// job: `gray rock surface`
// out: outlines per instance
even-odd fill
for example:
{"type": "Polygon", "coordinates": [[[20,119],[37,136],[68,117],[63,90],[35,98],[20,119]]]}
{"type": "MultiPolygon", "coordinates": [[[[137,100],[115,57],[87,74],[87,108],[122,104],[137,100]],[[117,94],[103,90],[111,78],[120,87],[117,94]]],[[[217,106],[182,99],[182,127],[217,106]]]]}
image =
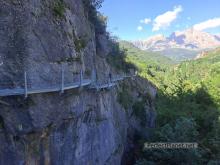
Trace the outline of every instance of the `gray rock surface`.
{"type": "MultiPolygon", "coordinates": [[[[114,165],[121,164],[121,159],[126,147],[129,130],[142,129],[138,119],[130,116],[132,109],[126,111],[117,101],[117,88],[104,91],[92,91],[86,88],[70,90],[63,94],[57,93],[36,94],[32,95],[25,99],[21,96],[0,98],[9,105],[0,103],[0,165],[21,165],[25,164],[32,165],[38,164],[67,165],[102,165],[107,164],[114,165]]],[[[64,17],[58,17],[54,12],[54,5],[58,0],[0,0],[0,89],[19,87],[24,87],[24,72],[27,71],[28,85],[29,88],[43,87],[54,85],[60,85],[61,69],[61,63],[63,63],[65,70],[65,83],[67,83],[78,80],[78,73],[83,70],[85,77],[91,77],[92,70],[97,70],[97,78],[101,80],[106,78],[106,73],[110,72],[111,68],[107,63],[105,58],[98,56],[96,52],[96,39],[94,29],[88,19],[81,0],[64,0],[65,7],[64,17]],[[82,49],[77,48],[77,41],[82,40],[87,44],[82,49]]],[[[108,51],[106,38],[100,35],[99,40],[104,40],[100,54],[106,55],[108,51]]],[[[155,91],[151,85],[147,81],[144,87],[151,88],[150,92],[155,96],[155,91]]],[[[147,110],[153,110],[153,105],[149,105],[147,110]]]]}

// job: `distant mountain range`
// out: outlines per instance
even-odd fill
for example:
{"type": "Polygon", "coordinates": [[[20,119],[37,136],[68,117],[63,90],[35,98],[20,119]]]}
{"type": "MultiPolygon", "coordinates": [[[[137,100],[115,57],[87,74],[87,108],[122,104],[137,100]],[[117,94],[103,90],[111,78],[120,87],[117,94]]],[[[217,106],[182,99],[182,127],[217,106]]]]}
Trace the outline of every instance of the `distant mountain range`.
{"type": "Polygon", "coordinates": [[[152,82],[155,82],[156,84],[158,78],[158,74],[163,75],[164,75],[165,70],[172,66],[176,65],[176,62],[175,62],[169,58],[160,54],[156,52],[148,51],[141,50],[133,45],[133,44],[127,41],[120,41],[119,44],[120,48],[126,51],[127,56],[126,57],[126,61],[133,64],[138,68],[140,75],[146,78],[152,82]]]}
{"type": "Polygon", "coordinates": [[[159,66],[166,65],[172,65],[174,62],[169,58],[164,56],[159,53],[150,51],[147,51],[141,50],[135,46],[131,43],[127,41],[120,41],[119,44],[120,48],[126,50],[128,59],[133,62],[135,61],[142,64],[147,65],[145,64],[152,65],[161,65],[159,66]]]}
{"type": "Polygon", "coordinates": [[[141,40],[135,41],[133,43],[136,47],[142,50],[146,50],[150,51],[157,52],[170,58],[177,61],[181,61],[195,58],[199,53],[205,50],[209,50],[217,47],[220,46],[220,34],[218,35],[213,35],[202,31],[198,31],[192,28],[190,29],[186,29],[185,31],[177,32],[172,33],[170,36],[166,37],[162,35],[157,35],[149,38],[145,40],[141,40]]]}
{"type": "Polygon", "coordinates": [[[214,35],[201,31],[197,31],[192,28],[184,31],[172,33],[170,36],[166,37],[162,35],[158,35],[151,37],[146,40],[144,40],[134,41],[133,44],[137,47],[143,50],[161,51],[170,48],[176,48],[194,50],[201,50],[213,48],[220,46],[220,35],[214,35]]]}
{"type": "Polygon", "coordinates": [[[215,38],[220,41],[220,34],[216,35],[215,34],[215,38]]]}

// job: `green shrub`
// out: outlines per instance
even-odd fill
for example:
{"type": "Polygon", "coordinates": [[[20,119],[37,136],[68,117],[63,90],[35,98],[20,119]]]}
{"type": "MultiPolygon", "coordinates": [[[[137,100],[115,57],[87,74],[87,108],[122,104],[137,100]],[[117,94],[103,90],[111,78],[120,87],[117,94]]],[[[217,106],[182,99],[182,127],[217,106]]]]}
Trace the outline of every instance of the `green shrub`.
{"type": "Polygon", "coordinates": [[[140,119],[141,123],[141,125],[144,125],[142,126],[146,125],[147,119],[146,113],[145,106],[146,105],[144,101],[138,101],[134,103],[132,107],[133,111],[133,114],[140,119]]]}
{"type": "Polygon", "coordinates": [[[130,62],[126,61],[126,50],[119,47],[119,43],[117,42],[115,38],[110,38],[109,41],[109,45],[111,48],[111,50],[108,56],[107,57],[107,62],[112,66],[118,70],[121,70],[127,73],[132,69],[133,70],[137,70],[136,66],[130,62]]]}
{"type": "Polygon", "coordinates": [[[127,109],[132,106],[132,101],[133,99],[130,93],[126,87],[124,84],[121,90],[121,91],[118,92],[117,99],[120,104],[126,109],[127,109]]]}
{"type": "Polygon", "coordinates": [[[54,11],[55,16],[62,18],[64,17],[64,15],[66,7],[64,2],[62,1],[64,0],[59,0],[57,1],[56,1],[53,8],[53,13],[54,11]]]}
{"type": "MultiPolygon", "coordinates": [[[[197,126],[195,120],[191,118],[186,118],[180,117],[182,118],[177,119],[174,123],[165,125],[158,130],[156,132],[152,140],[154,142],[197,142],[198,136],[199,134],[197,130],[197,126]]],[[[160,164],[203,164],[202,155],[203,152],[199,149],[151,149],[147,149],[145,150],[144,151],[144,157],[149,161],[155,162],[157,165],[160,161],[160,164]]]]}
{"type": "Polygon", "coordinates": [[[80,39],[75,38],[74,42],[75,46],[77,52],[79,52],[86,47],[87,43],[85,39],[79,38],[80,39]]]}

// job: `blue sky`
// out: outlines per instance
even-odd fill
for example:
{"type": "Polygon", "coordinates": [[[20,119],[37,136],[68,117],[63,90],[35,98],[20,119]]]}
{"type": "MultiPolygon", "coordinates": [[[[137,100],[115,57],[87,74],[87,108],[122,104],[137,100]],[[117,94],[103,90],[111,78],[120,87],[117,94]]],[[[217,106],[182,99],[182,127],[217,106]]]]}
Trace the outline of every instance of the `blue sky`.
{"type": "Polygon", "coordinates": [[[196,28],[197,30],[201,30],[209,32],[215,34],[220,32],[220,0],[105,0],[103,6],[100,10],[104,15],[108,16],[108,29],[112,34],[117,36],[121,39],[130,40],[145,39],[151,36],[158,34],[162,34],[166,35],[166,36],[175,31],[180,31],[192,27],[196,28]]]}

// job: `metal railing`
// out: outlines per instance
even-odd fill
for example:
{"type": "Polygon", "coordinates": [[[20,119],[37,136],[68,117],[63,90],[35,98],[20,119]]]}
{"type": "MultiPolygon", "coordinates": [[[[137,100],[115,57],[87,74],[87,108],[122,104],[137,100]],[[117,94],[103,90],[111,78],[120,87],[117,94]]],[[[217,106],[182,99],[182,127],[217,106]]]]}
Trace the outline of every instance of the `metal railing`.
{"type": "MultiPolygon", "coordinates": [[[[91,88],[89,89],[94,89],[98,90],[108,88],[108,89],[117,85],[117,82],[129,77],[133,77],[134,76],[122,75],[115,75],[110,77],[108,76],[105,77],[104,80],[99,80],[97,81],[96,77],[96,73],[94,70],[90,79],[84,79],[83,72],[81,69],[79,75],[78,73],[79,81],[74,82],[70,83],[71,82],[65,82],[65,70],[63,64],[61,67],[61,79],[60,84],[51,84],[47,86],[41,87],[32,87],[32,83],[28,82],[28,78],[27,72],[24,72],[23,85],[19,87],[13,87],[8,88],[0,89],[0,96],[4,97],[5,96],[24,95],[26,99],[30,94],[44,93],[57,92],[64,93],[65,90],[68,90],[85,86],[89,86],[91,88]]],[[[0,85],[2,87],[1,82],[0,85]]],[[[6,83],[3,85],[7,85],[6,83]]]]}

